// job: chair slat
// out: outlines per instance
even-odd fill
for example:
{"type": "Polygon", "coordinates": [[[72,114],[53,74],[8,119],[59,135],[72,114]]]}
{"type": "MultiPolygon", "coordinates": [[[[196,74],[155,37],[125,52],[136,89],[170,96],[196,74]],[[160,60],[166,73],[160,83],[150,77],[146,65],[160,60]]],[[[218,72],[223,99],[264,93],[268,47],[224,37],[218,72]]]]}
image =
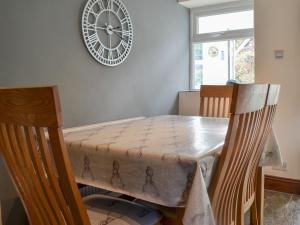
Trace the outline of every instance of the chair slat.
{"type": "MultiPolygon", "coordinates": [[[[52,221],[53,224],[62,224],[64,223],[64,219],[61,215],[61,210],[58,205],[54,198],[53,188],[52,190],[50,187],[48,181],[48,176],[49,175],[45,176],[46,172],[42,163],[41,162],[41,157],[40,152],[41,154],[42,150],[39,145],[39,150],[36,144],[35,134],[32,127],[26,127],[25,130],[26,138],[28,142],[27,142],[29,146],[29,151],[32,163],[38,176],[41,189],[44,194],[46,194],[42,197],[45,198],[46,204],[50,206],[50,210],[47,206],[47,215],[49,218],[48,220],[52,221]]],[[[28,161],[30,160],[29,158],[28,161]]]]}
{"type": "Polygon", "coordinates": [[[56,173],[51,169],[53,166],[52,158],[49,151],[49,147],[45,136],[45,132],[43,128],[37,128],[36,132],[37,134],[37,138],[41,154],[41,157],[43,161],[44,167],[45,170],[48,176],[47,177],[49,183],[50,189],[54,190],[54,194],[55,198],[59,205],[65,218],[70,224],[74,224],[73,220],[72,215],[64,198],[63,199],[63,194],[59,186],[56,173]]]}
{"type": "Polygon", "coordinates": [[[26,204],[27,214],[29,215],[29,219],[32,225],[33,224],[42,224],[43,223],[43,219],[41,213],[40,214],[40,209],[35,207],[36,197],[32,195],[32,188],[26,181],[24,176],[23,175],[23,171],[19,163],[13,152],[9,139],[9,134],[8,136],[7,128],[5,124],[1,123],[1,130],[0,134],[2,147],[2,153],[5,159],[5,161],[13,178],[14,178],[14,182],[17,187],[17,189],[21,195],[23,200],[26,204]]]}
{"type": "Polygon", "coordinates": [[[67,160],[68,158],[66,146],[64,142],[62,130],[59,128],[48,128],[49,136],[52,150],[57,169],[62,177],[65,179],[59,179],[59,183],[62,189],[62,191],[67,202],[69,202],[69,206],[73,216],[75,224],[84,224],[85,222],[86,212],[84,208],[83,204],[77,204],[82,201],[76,184],[74,181],[73,177],[71,170],[71,165],[69,160],[67,160]]]}
{"type": "Polygon", "coordinates": [[[26,181],[31,184],[32,188],[35,192],[36,194],[37,202],[35,203],[38,208],[40,208],[41,213],[43,216],[45,225],[46,224],[57,224],[57,219],[56,217],[51,210],[48,200],[44,194],[42,186],[40,182],[41,177],[37,176],[38,172],[39,172],[35,166],[36,162],[33,161],[31,157],[32,153],[26,145],[20,146],[17,140],[16,127],[17,126],[9,126],[10,135],[11,139],[13,142],[13,150],[14,148],[21,162],[22,160],[24,164],[23,171],[23,173],[26,173],[26,181]]]}
{"type": "Polygon", "coordinates": [[[199,109],[200,115],[204,115],[204,111],[205,107],[204,106],[205,98],[204,98],[200,96],[200,111],[199,109]]]}
{"type": "Polygon", "coordinates": [[[232,97],[233,86],[219,85],[202,85],[200,88],[200,107],[199,114],[200,116],[209,117],[229,117],[230,100],[232,97]]]}

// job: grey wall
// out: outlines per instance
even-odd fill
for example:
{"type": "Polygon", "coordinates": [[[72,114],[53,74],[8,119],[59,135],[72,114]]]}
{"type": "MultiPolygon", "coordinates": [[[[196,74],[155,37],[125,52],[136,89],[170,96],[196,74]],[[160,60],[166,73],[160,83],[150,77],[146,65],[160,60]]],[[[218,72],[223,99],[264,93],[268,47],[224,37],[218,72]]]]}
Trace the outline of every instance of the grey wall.
{"type": "Polygon", "coordinates": [[[177,91],[188,89],[189,75],[189,17],[188,10],[179,5],[176,0],[123,0],[131,15],[134,28],[134,44],[131,52],[127,60],[119,66],[111,68],[103,66],[95,61],[89,54],[84,45],[81,37],[80,26],[81,12],[86,0],[0,0],[0,86],[20,85],[58,84],[63,108],[65,127],[144,115],[148,116],[177,113],[177,91]]]}
{"type": "MultiPolygon", "coordinates": [[[[113,68],[105,67],[94,61],[85,48],[81,38],[80,27],[81,12],[86,0],[0,0],[0,86],[23,85],[57,84],[59,88],[66,127],[144,115],[149,116],[164,114],[175,114],[177,110],[177,92],[188,88],[189,74],[189,17],[188,10],[178,5],[177,0],[123,0],[131,15],[134,27],[134,44],[128,59],[121,65],[113,68]]],[[[7,202],[16,195],[4,171],[4,167],[0,156],[0,200],[7,202]]],[[[10,207],[6,203],[1,207],[10,207]]]]}

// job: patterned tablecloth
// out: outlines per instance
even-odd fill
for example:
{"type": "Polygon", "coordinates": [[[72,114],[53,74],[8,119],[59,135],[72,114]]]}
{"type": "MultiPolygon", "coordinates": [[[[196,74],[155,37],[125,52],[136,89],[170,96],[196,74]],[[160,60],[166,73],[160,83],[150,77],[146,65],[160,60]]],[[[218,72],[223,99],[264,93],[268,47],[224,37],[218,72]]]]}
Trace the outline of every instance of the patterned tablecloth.
{"type": "MultiPolygon", "coordinates": [[[[228,119],[179,116],[160,116],[151,118],[146,118],[119,123],[94,125],[92,126],[65,130],[65,139],[77,182],[117,192],[125,194],[144,200],[171,207],[185,206],[186,210],[183,221],[185,225],[197,225],[202,224],[213,225],[214,221],[207,191],[217,156],[223,145],[228,125],[228,119]]],[[[276,139],[272,132],[261,161],[261,165],[277,165],[281,163],[281,158],[276,139]]]]}

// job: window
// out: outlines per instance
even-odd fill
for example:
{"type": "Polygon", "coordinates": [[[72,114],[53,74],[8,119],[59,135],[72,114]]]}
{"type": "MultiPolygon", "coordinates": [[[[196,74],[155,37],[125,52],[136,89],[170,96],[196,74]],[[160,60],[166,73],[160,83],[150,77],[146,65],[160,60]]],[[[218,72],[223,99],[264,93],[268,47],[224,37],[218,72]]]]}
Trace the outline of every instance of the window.
{"type": "Polygon", "coordinates": [[[200,34],[210,33],[217,32],[234,30],[247,29],[253,28],[253,10],[248,10],[248,11],[229,13],[218,15],[217,15],[198,17],[197,25],[198,31],[197,33],[200,34]]]}
{"type": "Polygon", "coordinates": [[[254,47],[253,28],[254,28],[252,3],[243,1],[243,3],[233,3],[218,5],[213,7],[201,8],[191,11],[192,30],[191,35],[192,55],[191,72],[192,70],[191,83],[192,89],[199,89],[201,84],[225,84],[230,78],[242,82],[254,82],[254,47]]]}

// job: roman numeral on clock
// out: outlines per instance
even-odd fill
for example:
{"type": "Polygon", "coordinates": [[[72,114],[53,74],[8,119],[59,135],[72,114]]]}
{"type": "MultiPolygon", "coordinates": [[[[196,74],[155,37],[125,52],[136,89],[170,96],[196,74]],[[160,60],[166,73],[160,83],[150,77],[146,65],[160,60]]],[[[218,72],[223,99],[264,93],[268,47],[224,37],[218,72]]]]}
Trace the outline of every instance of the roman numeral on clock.
{"type": "Polygon", "coordinates": [[[101,57],[103,57],[104,53],[104,49],[105,50],[103,46],[102,47],[101,43],[98,49],[98,52],[101,57]]]}
{"type": "Polygon", "coordinates": [[[113,51],[111,50],[109,50],[108,57],[109,60],[113,60],[114,56],[113,58],[113,51]]]}
{"type": "Polygon", "coordinates": [[[122,32],[123,37],[124,36],[128,36],[129,37],[131,33],[130,31],[124,30],[122,32]]]}
{"type": "Polygon", "coordinates": [[[116,7],[118,7],[115,11],[116,14],[118,14],[120,10],[121,9],[119,5],[116,7]]]}
{"type": "Polygon", "coordinates": [[[119,57],[123,54],[121,52],[118,48],[116,49],[118,57],[119,57]]]}
{"type": "Polygon", "coordinates": [[[98,2],[99,8],[100,6],[100,11],[104,10],[105,8],[104,4],[102,0],[99,0],[98,2]]]}
{"type": "Polygon", "coordinates": [[[123,39],[121,42],[121,46],[122,45],[124,49],[127,49],[129,45],[128,46],[128,42],[127,44],[123,39]]]}
{"type": "Polygon", "coordinates": [[[121,20],[121,24],[124,25],[126,23],[128,23],[128,18],[126,17],[121,20]]]}
{"type": "Polygon", "coordinates": [[[96,29],[96,25],[94,24],[92,24],[88,22],[84,22],[84,27],[89,30],[91,31],[95,31],[96,29]]]}
{"type": "Polygon", "coordinates": [[[109,0],[107,4],[107,9],[109,10],[113,10],[114,0],[109,0]]]}
{"type": "Polygon", "coordinates": [[[98,40],[98,38],[97,33],[94,33],[88,37],[90,43],[93,47],[97,44],[98,40]]]}
{"type": "Polygon", "coordinates": [[[96,12],[94,12],[93,8],[90,12],[96,19],[98,15],[96,12]]]}

